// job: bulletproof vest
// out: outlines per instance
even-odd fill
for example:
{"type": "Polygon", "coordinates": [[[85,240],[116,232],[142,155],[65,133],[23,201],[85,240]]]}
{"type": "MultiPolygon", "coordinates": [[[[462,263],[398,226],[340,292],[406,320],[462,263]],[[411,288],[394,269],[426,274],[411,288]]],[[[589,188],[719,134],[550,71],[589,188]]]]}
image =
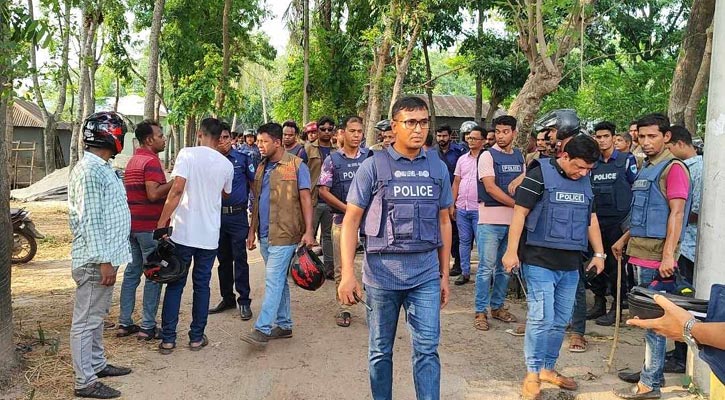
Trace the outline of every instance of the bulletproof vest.
{"type": "MultiPolygon", "coordinates": [[[[632,185],[633,196],[631,205],[630,232],[632,237],[637,237],[657,239],[665,239],[667,234],[667,227],[670,210],[668,199],[659,184],[662,174],[676,159],[670,156],[653,164],[646,162],[638,174],[637,179],[632,185]]],[[[685,205],[684,218],[680,240],[684,235],[691,206],[692,195],[689,195],[685,205]]],[[[684,169],[688,168],[681,163],[684,169]]],[[[690,184],[690,192],[693,190],[690,184]]]]}
{"type": "MultiPolygon", "coordinates": [[[[334,170],[331,192],[336,198],[345,203],[353,179],[358,168],[367,157],[367,152],[360,152],[360,154],[357,158],[353,159],[346,158],[344,155],[337,151],[333,151],[330,155],[331,161],[333,162],[334,170]]],[[[342,211],[332,208],[332,213],[342,213],[342,211]]]]}
{"type": "Polygon", "coordinates": [[[300,145],[302,144],[297,143],[294,147],[288,150],[285,150],[289,153],[295,156],[299,157],[303,149],[304,151],[304,146],[300,145]]]}
{"type": "Polygon", "coordinates": [[[632,190],[627,178],[627,154],[623,153],[618,153],[614,162],[599,162],[595,168],[591,171],[591,182],[594,199],[596,206],[596,215],[604,217],[623,217],[627,215],[630,209],[632,197],[632,190]]]}
{"type": "MultiPolygon", "coordinates": [[[[508,194],[508,185],[523,172],[523,167],[525,163],[524,157],[520,150],[514,149],[512,154],[508,154],[490,147],[489,152],[493,159],[495,175],[495,183],[504,193],[508,194]]],[[[477,184],[478,192],[478,202],[482,202],[487,206],[505,206],[493,198],[486,190],[483,182],[479,179],[477,184]]]]}
{"type": "Polygon", "coordinates": [[[565,250],[575,250],[586,251],[588,246],[588,228],[590,224],[593,195],[590,180],[588,176],[576,180],[568,179],[562,176],[550,162],[544,162],[539,165],[543,174],[544,192],[540,200],[526,218],[527,240],[528,245],[565,250]]]}
{"type": "Polygon", "coordinates": [[[431,251],[442,245],[439,223],[439,199],[443,182],[439,157],[436,151],[426,152],[424,160],[417,160],[415,165],[394,160],[388,151],[376,151],[373,156],[377,177],[372,200],[365,216],[363,230],[366,235],[366,250],[371,253],[415,253],[431,251]]]}

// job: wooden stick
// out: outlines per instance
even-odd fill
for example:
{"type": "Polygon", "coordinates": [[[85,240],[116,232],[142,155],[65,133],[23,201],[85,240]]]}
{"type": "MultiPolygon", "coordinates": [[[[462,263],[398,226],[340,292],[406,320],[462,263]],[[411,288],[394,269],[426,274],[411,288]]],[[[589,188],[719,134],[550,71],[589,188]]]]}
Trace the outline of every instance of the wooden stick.
{"type": "Polygon", "coordinates": [[[617,271],[617,284],[615,301],[617,302],[616,306],[616,310],[615,331],[612,346],[607,364],[607,373],[610,373],[613,363],[618,343],[619,335],[620,331],[621,313],[621,306],[623,299],[620,298],[621,294],[622,277],[622,262],[621,258],[618,258],[617,263],[618,270],[617,271]]]}

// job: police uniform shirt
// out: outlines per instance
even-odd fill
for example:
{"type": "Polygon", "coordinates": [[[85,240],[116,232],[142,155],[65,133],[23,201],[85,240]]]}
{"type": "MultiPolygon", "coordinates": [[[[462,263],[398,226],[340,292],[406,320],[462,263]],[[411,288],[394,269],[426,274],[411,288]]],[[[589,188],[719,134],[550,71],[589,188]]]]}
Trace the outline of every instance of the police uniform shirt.
{"type": "MultiPolygon", "coordinates": [[[[520,240],[518,252],[520,260],[523,263],[534,265],[554,270],[575,270],[579,268],[583,261],[582,251],[572,250],[562,250],[529,245],[526,244],[526,239],[527,231],[524,227],[520,240]]],[[[540,164],[537,161],[526,173],[526,177],[517,190],[515,196],[515,204],[532,210],[541,199],[545,190],[543,182],[543,175],[540,164]]],[[[541,162],[549,161],[564,178],[569,179],[554,158],[537,160],[541,162]]],[[[592,201],[592,212],[595,212],[595,205],[592,201]]]]}
{"type": "MultiPolygon", "coordinates": [[[[234,176],[232,186],[232,191],[228,197],[222,199],[222,207],[235,206],[246,207],[248,202],[249,194],[249,189],[255,177],[256,168],[252,159],[250,156],[236,149],[232,149],[226,157],[232,164],[234,168],[234,176]]],[[[245,217],[246,220],[246,212],[245,217]]]]}

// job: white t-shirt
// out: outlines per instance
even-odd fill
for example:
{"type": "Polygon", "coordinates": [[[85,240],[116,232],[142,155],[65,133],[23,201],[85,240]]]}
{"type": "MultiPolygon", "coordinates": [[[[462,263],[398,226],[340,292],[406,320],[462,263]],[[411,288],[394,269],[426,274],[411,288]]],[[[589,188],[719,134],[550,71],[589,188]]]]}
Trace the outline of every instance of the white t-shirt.
{"type": "Polygon", "coordinates": [[[191,247],[212,250],[217,248],[220,233],[222,190],[226,193],[231,193],[234,172],[232,163],[217,150],[203,146],[182,148],[177,157],[172,176],[186,179],[185,190],[172,219],[173,232],[171,238],[174,242],[191,247]]]}

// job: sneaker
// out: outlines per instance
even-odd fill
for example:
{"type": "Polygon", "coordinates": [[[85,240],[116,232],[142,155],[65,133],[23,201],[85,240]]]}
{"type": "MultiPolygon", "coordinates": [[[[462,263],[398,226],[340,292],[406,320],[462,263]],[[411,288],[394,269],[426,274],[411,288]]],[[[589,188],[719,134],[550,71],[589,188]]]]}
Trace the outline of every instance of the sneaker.
{"type": "Polygon", "coordinates": [[[270,334],[268,338],[271,339],[291,338],[293,336],[292,334],[292,330],[290,329],[285,329],[280,327],[276,327],[272,329],[270,334]]]}
{"type": "Polygon", "coordinates": [[[122,367],[118,367],[108,364],[105,368],[97,373],[96,374],[97,378],[111,377],[128,375],[132,372],[131,368],[122,367]]]}
{"type": "Polygon", "coordinates": [[[270,339],[270,336],[263,333],[253,328],[249,333],[242,335],[242,341],[254,345],[263,346],[267,344],[270,339]]]}
{"type": "Polygon", "coordinates": [[[97,381],[89,386],[85,388],[81,389],[75,389],[73,394],[77,397],[88,398],[104,399],[108,399],[117,398],[121,396],[121,392],[106,385],[99,381],[97,381]]]}

